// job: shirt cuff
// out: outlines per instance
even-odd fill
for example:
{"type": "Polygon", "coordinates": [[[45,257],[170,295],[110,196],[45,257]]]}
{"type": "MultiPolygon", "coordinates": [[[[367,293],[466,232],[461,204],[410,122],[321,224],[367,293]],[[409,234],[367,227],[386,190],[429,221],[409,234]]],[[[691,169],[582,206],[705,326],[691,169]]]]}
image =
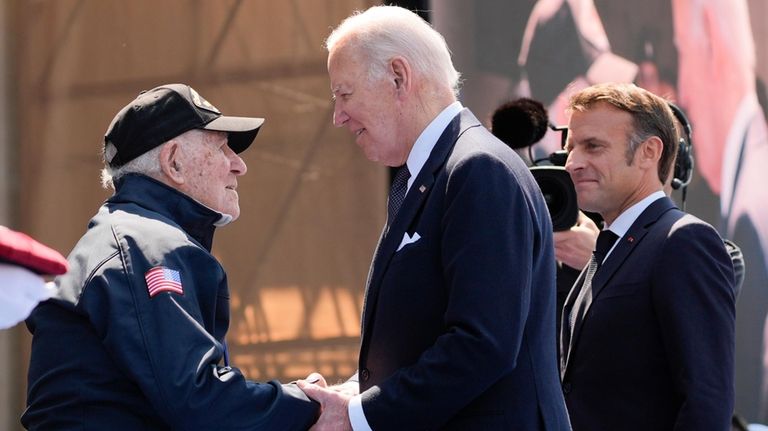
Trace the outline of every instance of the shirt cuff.
{"type": "Polygon", "coordinates": [[[361,401],[362,399],[360,395],[356,395],[350,399],[348,406],[348,412],[351,425],[354,431],[372,431],[365,417],[361,401]]]}

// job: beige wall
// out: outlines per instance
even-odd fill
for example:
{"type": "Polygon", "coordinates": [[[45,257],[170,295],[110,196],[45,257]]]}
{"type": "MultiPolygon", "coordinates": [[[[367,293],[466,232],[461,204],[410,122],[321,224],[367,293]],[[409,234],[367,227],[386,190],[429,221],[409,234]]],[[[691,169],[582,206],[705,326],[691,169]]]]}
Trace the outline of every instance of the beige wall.
{"type": "MultiPolygon", "coordinates": [[[[11,57],[0,54],[0,67],[12,65],[15,104],[10,107],[0,87],[0,127],[9,108],[15,112],[12,124],[0,130],[17,130],[17,139],[9,146],[6,135],[0,135],[0,164],[9,162],[8,152],[19,154],[13,162],[14,181],[3,179],[0,189],[0,218],[8,224],[8,212],[18,214],[15,226],[66,254],[85,230],[88,220],[109,193],[99,187],[101,137],[114,114],[141,90],[170,82],[187,82],[226,114],[264,116],[267,120],[254,145],[243,155],[249,169],[239,186],[242,216],[236,223],[218,231],[213,251],[228,270],[233,297],[233,312],[229,341],[235,363],[255,379],[293,379],[318,369],[334,380],[349,376],[355,369],[363,288],[372,251],[384,220],[388,172],[366,161],[346,132],[331,127],[332,108],[322,43],[330,28],[354,10],[375,2],[363,0],[308,1],[90,0],[25,1],[0,2],[0,14],[12,11],[11,20],[17,24],[11,57]]],[[[1,428],[16,429],[23,406],[29,339],[22,325],[0,337],[0,356],[12,369],[0,371],[0,389],[10,388],[11,394],[0,394],[1,428]]]]}
{"type": "MultiPolygon", "coordinates": [[[[3,30],[0,34],[0,101],[0,225],[11,226],[15,225],[13,192],[15,188],[15,178],[16,166],[14,162],[15,148],[13,144],[14,129],[13,118],[13,100],[10,90],[13,80],[13,59],[10,51],[13,32],[12,10],[7,2],[0,2],[0,25],[3,30]]],[[[0,330],[0,359],[5,366],[0,368],[0,430],[11,430],[18,426],[19,393],[18,389],[24,380],[20,373],[24,359],[18,354],[22,331],[21,326],[10,330],[0,330]]]]}

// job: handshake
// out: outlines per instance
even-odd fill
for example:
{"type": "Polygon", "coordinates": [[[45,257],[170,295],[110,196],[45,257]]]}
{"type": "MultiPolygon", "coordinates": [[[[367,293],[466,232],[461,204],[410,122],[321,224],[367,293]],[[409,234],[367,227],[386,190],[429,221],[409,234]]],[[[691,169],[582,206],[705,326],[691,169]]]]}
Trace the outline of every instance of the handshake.
{"type": "Polygon", "coordinates": [[[317,401],[320,405],[320,415],[317,421],[310,429],[310,431],[352,431],[351,423],[349,418],[348,407],[351,398],[359,394],[359,386],[357,381],[351,380],[341,384],[329,387],[323,376],[318,373],[311,373],[307,378],[296,382],[299,388],[311,399],[317,401]]]}

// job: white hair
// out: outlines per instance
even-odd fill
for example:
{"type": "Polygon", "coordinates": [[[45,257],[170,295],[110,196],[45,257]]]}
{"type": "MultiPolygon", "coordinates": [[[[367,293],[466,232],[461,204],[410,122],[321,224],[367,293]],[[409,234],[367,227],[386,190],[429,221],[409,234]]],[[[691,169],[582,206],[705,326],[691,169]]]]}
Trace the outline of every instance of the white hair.
{"type": "Polygon", "coordinates": [[[362,12],[358,11],[344,20],[329,36],[324,44],[330,53],[339,42],[343,41],[353,47],[358,48],[369,56],[372,66],[368,76],[373,79],[379,78],[385,73],[388,63],[397,56],[402,56],[411,64],[416,72],[436,84],[448,86],[458,97],[460,74],[454,67],[446,41],[431,25],[409,10],[395,6],[374,6],[362,12]]]}
{"type": "Polygon", "coordinates": [[[161,168],[159,155],[166,142],[144,153],[123,165],[118,167],[113,167],[106,164],[101,173],[101,183],[103,188],[110,188],[115,189],[114,183],[123,176],[130,173],[137,173],[146,175],[155,178],[161,173],[161,168]]]}
{"type": "Polygon", "coordinates": [[[211,140],[218,135],[226,135],[226,132],[215,131],[200,129],[191,129],[142,154],[134,159],[119,167],[112,167],[105,163],[101,173],[101,180],[103,188],[111,188],[114,190],[114,183],[121,177],[130,173],[135,173],[142,174],[156,179],[160,179],[162,172],[160,160],[160,153],[163,147],[167,145],[170,141],[175,141],[181,144],[178,151],[183,152],[191,151],[191,145],[201,145],[211,140]]]}

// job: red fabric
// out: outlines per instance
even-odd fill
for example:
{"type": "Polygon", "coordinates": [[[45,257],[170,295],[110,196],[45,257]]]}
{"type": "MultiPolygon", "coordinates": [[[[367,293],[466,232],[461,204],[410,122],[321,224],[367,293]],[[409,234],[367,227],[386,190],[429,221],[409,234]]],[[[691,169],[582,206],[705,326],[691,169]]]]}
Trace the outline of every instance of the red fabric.
{"type": "Polygon", "coordinates": [[[4,226],[0,226],[0,260],[25,267],[41,275],[57,275],[64,274],[68,268],[67,260],[57,251],[35,240],[27,235],[20,232],[14,231],[4,226]]]}

